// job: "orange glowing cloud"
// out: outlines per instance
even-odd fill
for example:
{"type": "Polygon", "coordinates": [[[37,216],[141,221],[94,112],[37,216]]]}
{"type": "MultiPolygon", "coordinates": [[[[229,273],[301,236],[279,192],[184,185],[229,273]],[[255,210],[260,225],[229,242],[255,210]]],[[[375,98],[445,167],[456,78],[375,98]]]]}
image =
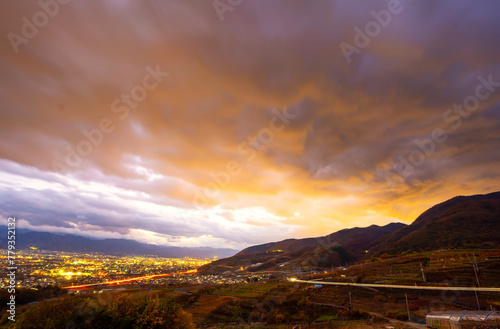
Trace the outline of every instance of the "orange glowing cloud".
{"type": "Polygon", "coordinates": [[[0,128],[0,217],[18,214],[28,228],[98,237],[126,237],[160,244],[228,246],[236,248],[283,238],[324,235],[343,228],[401,221],[411,223],[425,208],[456,195],[485,193],[499,190],[500,74],[498,32],[499,4],[456,6],[449,0],[436,4],[410,3],[348,63],[339,44],[353,41],[356,31],[374,17],[369,14],[387,7],[386,0],[357,5],[343,1],[328,1],[313,4],[301,1],[247,2],[224,14],[223,22],[210,2],[198,4],[114,1],[62,3],[44,25],[32,19],[43,9],[38,3],[8,3],[1,15],[0,30],[4,36],[0,50],[0,93],[2,97],[0,128]],[[40,25],[33,37],[23,34],[31,23],[40,25]],[[13,34],[28,40],[13,45],[13,34]],[[433,17],[423,26],[422,18],[433,17]]]}

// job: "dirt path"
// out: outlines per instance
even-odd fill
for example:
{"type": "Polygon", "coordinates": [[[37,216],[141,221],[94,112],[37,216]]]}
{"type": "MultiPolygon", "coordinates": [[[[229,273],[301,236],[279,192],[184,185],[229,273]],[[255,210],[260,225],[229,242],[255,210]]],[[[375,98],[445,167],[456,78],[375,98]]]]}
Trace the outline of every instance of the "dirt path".
{"type": "MultiPolygon", "coordinates": [[[[374,312],[367,312],[372,316],[376,316],[384,319],[390,323],[396,323],[403,324],[410,327],[420,329],[426,329],[429,328],[425,325],[415,323],[411,322],[402,321],[394,319],[387,317],[380,313],[374,312]]],[[[347,307],[339,305],[328,303],[324,303],[308,301],[312,304],[328,306],[331,306],[336,308],[340,308],[347,309],[347,307]]]]}
{"type": "Polygon", "coordinates": [[[422,329],[427,329],[428,327],[426,325],[414,323],[412,322],[402,321],[394,319],[387,317],[382,314],[374,312],[368,312],[370,315],[379,317],[384,319],[388,321],[389,322],[395,323],[399,323],[404,324],[413,328],[422,329]]]}

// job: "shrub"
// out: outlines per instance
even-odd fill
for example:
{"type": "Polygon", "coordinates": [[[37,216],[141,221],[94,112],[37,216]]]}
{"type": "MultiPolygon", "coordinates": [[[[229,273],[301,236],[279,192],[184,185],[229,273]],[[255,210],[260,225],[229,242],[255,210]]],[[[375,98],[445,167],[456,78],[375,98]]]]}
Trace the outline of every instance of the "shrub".
{"type": "Polygon", "coordinates": [[[85,329],[89,328],[158,329],[164,328],[173,329],[194,329],[190,314],[180,309],[179,305],[169,301],[162,301],[158,298],[152,298],[132,296],[128,294],[111,295],[84,297],[69,297],[62,299],[42,302],[31,307],[19,317],[17,328],[43,329],[62,328],[78,328],[85,329]]]}
{"type": "Polygon", "coordinates": [[[385,316],[399,320],[408,320],[408,313],[406,309],[396,309],[392,310],[389,310],[384,313],[385,316]]]}

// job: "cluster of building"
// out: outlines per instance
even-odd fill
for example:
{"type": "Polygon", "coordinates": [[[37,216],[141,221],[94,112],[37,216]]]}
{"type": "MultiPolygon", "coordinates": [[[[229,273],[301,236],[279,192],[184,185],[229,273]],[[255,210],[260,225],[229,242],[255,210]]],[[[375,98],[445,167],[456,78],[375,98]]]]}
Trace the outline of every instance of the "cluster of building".
{"type": "MultiPolygon", "coordinates": [[[[153,256],[138,256],[122,257],[105,255],[98,253],[80,253],[34,250],[19,250],[16,254],[16,284],[18,288],[30,288],[39,286],[58,285],[62,287],[74,285],[94,284],[107,281],[128,279],[136,277],[173,273],[171,277],[147,279],[144,283],[165,283],[169,280],[175,282],[186,280],[185,276],[175,275],[174,273],[192,270],[212,261],[214,259],[174,258],[165,258],[153,256]]],[[[8,287],[8,279],[4,272],[0,284],[0,288],[8,287]]],[[[7,256],[6,250],[0,250],[0,256],[1,262],[5,263],[7,256]]],[[[209,278],[199,278],[194,274],[192,280],[209,280],[209,278]]],[[[215,280],[220,278],[210,278],[210,280],[215,280]]]]}
{"type": "Polygon", "coordinates": [[[230,275],[205,275],[194,272],[192,273],[188,273],[174,274],[171,276],[162,277],[146,278],[130,282],[131,285],[141,286],[158,285],[170,285],[189,284],[187,285],[196,284],[232,284],[253,282],[267,280],[270,275],[268,274],[264,274],[246,273],[230,275]]]}

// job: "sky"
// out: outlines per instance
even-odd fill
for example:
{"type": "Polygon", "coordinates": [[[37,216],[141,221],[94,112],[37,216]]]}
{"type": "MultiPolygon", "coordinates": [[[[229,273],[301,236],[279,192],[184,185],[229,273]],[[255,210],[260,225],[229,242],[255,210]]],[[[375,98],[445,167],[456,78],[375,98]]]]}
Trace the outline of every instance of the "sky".
{"type": "Polygon", "coordinates": [[[240,249],[250,245],[285,239],[325,235],[341,229],[401,222],[408,224],[429,207],[455,196],[487,193],[500,190],[500,1],[477,2],[456,0],[325,1],[277,0],[152,1],[106,0],[100,1],[42,0],[36,1],[1,1],[0,23],[0,217],[6,226],[8,216],[16,216],[18,228],[104,238],[123,238],[161,245],[226,247],[240,249]]]}

